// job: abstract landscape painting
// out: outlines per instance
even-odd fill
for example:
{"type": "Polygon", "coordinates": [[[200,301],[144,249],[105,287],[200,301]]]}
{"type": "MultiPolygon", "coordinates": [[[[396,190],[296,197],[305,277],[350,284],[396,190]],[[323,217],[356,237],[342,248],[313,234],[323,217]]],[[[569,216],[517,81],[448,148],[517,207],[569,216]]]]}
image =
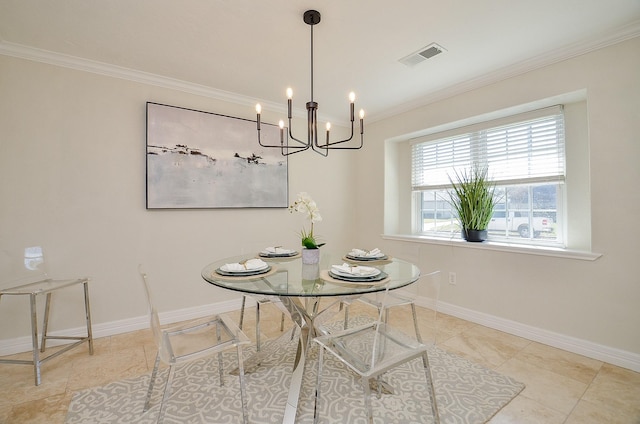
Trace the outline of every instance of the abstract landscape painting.
{"type": "MultiPolygon", "coordinates": [[[[268,208],[288,206],[288,167],[287,158],[281,155],[280,150],[263,148],[258,144],[255,121],[148,102],[147,107],[147,209],[203,208],[268,208]]],[[[261,136],[269,145],[279,144],[280,130],[276,125],[261,124],[261,136]]]]}

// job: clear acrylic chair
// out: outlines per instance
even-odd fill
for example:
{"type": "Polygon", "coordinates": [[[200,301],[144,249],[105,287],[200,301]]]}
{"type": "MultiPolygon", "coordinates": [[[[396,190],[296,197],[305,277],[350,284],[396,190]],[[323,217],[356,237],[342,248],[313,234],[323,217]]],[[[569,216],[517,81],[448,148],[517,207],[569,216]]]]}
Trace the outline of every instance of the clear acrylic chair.
{"type": "MultiPolygon", "coordinates": [[[[321,396],[320,390],[321,386],[325,352],[332,355],[360,377],[364,394],[364,401],[368,423],[373,423],[373,417],[371,397],[371,384],[377,385],[379,396],[386,383],[381,379],[382,375],[399,366],[415,359],[421,358],[427,382],[427,390],[434,422],[440,423],[432,377],[429,364],[428,350],[432,345],[420,342],[386,323],[383,316],[387,298],[390,294],[388,288],[381,295],[381,307],[379,311],[377,320],[368,324],[342,330],[319,337],[314,340],[320,347],[319,351],[314,416],[314,423],[318,423],[319,415],[319,404],[321,396]]],[[[440,271],[435,271],[423,277],[420,289],[429,287],[429,292],[438,292],[440,282],[439,279],[440,271]]],[[[433,341],[435,343],[435,331],[433,341]]]]}
{"type": "MultiPolygon", "coordinates": [[[[358,301],[378,309],[378,313],[382,313],[383,321],[388,324],[389,321],[390,309],[403,306],[409,306],[411,310],[414,329],[417,341],[422,342],[422,338],[420,332],[417,318],[415,302],[413,298],[402,293],[389,292],[386,296],[384,306],[381,298],[385,297],[385,293],[376,293],[363,296],[357,299],[358,301]]],[[[344,329],[348,328],[350,302],[343,302],[344,314],[344,329]]]]}
{"type": "MultiPolygon", "coordinates": [[[[0,359],[0,363],[34,365],[35,386],[41,385],[41,364],[87,342],[89,347],[89,354],[93,355],[93,343],[88,286],[90,279],[86,277],[65,279],[53,279],[48,276],[43,247],[39,246],[34,246],[14,251],[5,251],[0,264],[0,271],[6,280],[0,284],[0,299],[4,296],[29,296],[31,322],[32,360],[0,359]],[[84,314],[87,336],[53,335],[49,334],[49,318],[51,309],[53,292],[77,285],[83,285],[84,303],[84,314]],[[46,295],[42,331],[38,342],[37,305],[37,298],[41,295],[46,295]],[[56,340],[75,341],[43,358],[47,340],[56,340]]],[[[65,309],[72,309],[70,304],[60,305],[65,309]]]]}
{"type": "MultiPolygon", "coordinates": [[[[279,300],[266,297],[261,297],[256,295],[252,296],[248,295],[243,295],[242,299],[239,323],[239,328],[243,329],[244,322],[245,308],[247,298],[253,299],[256,303],[256,329],[255,327],[256,335],[256,350],[259,352],[261,349],[261,328],[260,324],[261,320],[261,305],[271,303],[276,305],[279,300]]],[[[283,332],[284,330],[285,313],[282,311],[280,322],[280,331],[283,332]]]]}
{"type": "MultiPolygon", "coordinates": [[[[255,326],[256,344],[256,349],[259,353],[261,349],[261,305],[272,303],[280,309],[282,309],[278,303],[280,302],[277,298],[255,295],[243,295],[242,298],[239,322],[239,328],[244,330],[244,320],[246,303],[248,298],[254,300],[256,304],[256,322],[255,326]]],[[[248,254],[258,254],[262,247],[255,247],[258,246],[268,246],[264,243],[259,245],[258,244],[248,247],[242,248],[243,252],[248,252],[248,254]]],[[[280,331],[283,333],[284,329],[285,313],[282,311],[280,322],[280,331]]]]}
{"type": "Polygon", "coordinates": [[[237,355],[242,412],[242,422],[246,424],[248,421],[246,404],[247,400],[246,393],[242,351],[242,346],[251,342],[229,317],[221,315],[198,320],[170,328],[161,328],[158,314],[153,302],[147,275],[140,266],[139,271],[141,275],[147,299],[151,327],[154,339],[158,349],[143,410],[144,413],[149,410],[153,388],[161,361],[169,365],[163,397],[157,422],[162,424],[166,411],[167,403],[172,391],[172,385],[175,369],[175,365],[217,354],[220,384],[224,386],[223,363],[222,352],[235,347],[237,355]]]}
{"type": "MultiPolygon", "coordinates": [[[[383,321],[388,324],[389,320],[390,310],[397,307],[408,306],[411,311],[415,335],[417,340],[422,343],[422,339],[418,323],[415,301],[414,302],[415,293],[409,293],[401,291],[395,291],[387,293],[386,298],[384,293],[375,293],[362,296],[356,299],[357,301],[373,307],[377,309],[379,314],[382,312],[383,321]],[[382,302],[383,297],[385,299],[384,306],[382,302]]],[[[348,329],[349,315],[349,307],[353,301],[343,301],[341,306],[344,310],[344,329],[348,329]]],[[[429,275],[422,277],[428,280],[433,276],[429,275]]],[[[436,301],[438,293],[436,293],[436,301]]],[[[437,291],[439,292],[439,286],[437,291]]]]}

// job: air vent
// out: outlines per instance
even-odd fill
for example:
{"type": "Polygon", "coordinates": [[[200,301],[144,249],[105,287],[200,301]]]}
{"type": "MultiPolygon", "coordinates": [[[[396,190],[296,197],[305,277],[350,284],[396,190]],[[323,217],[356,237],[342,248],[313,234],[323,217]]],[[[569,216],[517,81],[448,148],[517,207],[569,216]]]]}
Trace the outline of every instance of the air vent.
{"type": "Polygon", "coordinates": [[[411,54],[400,59],[399,58],[399,62],[407,66],[412,67],[445,51],[445,49],[436,43],[432,43],[411,54]]]}

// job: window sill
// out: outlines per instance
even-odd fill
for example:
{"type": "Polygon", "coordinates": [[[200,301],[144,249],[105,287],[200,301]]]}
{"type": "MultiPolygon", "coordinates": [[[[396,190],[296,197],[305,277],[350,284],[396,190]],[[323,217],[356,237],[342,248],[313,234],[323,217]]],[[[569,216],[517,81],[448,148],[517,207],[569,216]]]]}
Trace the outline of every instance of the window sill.
{"type": "Polygon", "coordinates": [[[383,234],[382,238],[388,240],[395,240],[440,245],[453,246],[463,248],[481,249],[505,252],[545,256],[591,261],[598,259],[602,254],[598,253],[543,246],[536,246],[512,243],[488,241],[480,243],[468,242],[460,238],[438,238],[425,236],[409,235],[391,235],[383,234]]]}

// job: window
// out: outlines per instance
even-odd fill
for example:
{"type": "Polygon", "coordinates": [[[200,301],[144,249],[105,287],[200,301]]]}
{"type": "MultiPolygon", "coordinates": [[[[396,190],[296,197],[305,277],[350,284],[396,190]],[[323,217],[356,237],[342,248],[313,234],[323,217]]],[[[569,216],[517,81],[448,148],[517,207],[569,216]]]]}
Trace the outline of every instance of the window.
{"type": "Polygon", "coordinates": [[[449,202],[450,175],[479,166],[488,168],[490,178],[496,183],[497,206],[488,228],[489,240],[506,240],[534,244],[564,245],[564,227],[563,223],[565,171],[564,122],[562,107],[558,106],[508,118],[508,123],[488,122],[458,130],[456,135],[424,137],[413,141],[411,150],[412,160],[412,184],[414,219],[413,230],[415,234],[445,237],[451,237],[460,233],[459,224],[449,202]]]}

